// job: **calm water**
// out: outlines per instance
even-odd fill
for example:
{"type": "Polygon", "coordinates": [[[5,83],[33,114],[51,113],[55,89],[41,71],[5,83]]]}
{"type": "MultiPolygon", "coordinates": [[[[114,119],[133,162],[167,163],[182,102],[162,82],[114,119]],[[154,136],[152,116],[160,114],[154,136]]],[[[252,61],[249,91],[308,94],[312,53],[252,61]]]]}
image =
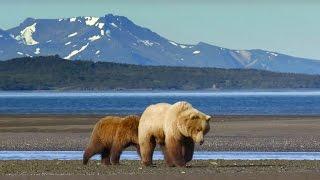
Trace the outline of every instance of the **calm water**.
{"type": "MultiPolygon", "coordinates": [[[[204,160],[214,160],[218,159],[231,160],[264,160],[268,159],[277,160],[320,160],[320,152],[221,152],[203,151],[199,151],[194,153],[193,159],[204,160]]],[[[83,151],[0,151],[0,160],[82,160],[83,151]]],[[[120,159],[131,160],[139,160],[137,153],[132,151],[124,151],[120,159]]],[[[162,160],[163,156],[160,151],[155,151],[153,159],[158,160],[162,160]]],[[[97,155],[92,158],[97,160],[101,158],[97,155]]]]}
{"type": "Polygon", "coordinates": [[[183,100],[191,103],[195,107],[209,114],[222,115],[320,115],[320,91],[305,91],[297,92],[289,91],[287,92],[88,92],[71,92],[65,93],[51,92],[0,92],[0,114],[71,114],[136,114],[141,113],[148,105],[160,102],[165,102],[172,103],[183,100]]]}

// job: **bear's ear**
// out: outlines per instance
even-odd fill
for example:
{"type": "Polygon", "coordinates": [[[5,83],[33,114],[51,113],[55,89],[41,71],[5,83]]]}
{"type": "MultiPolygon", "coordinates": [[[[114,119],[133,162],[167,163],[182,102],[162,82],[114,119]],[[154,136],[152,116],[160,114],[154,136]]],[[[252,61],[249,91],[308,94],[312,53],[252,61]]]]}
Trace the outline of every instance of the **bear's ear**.
{"type": "Polygon", "coordinates": [[[206,116],[206,121],[209,121],[213,118],[211,116],[207,115],[206,116]]]}
{"type": "Polygon", "coordinates": [[[181,112],[192,108],[191,104],[188,104],[190,103],[183,101],[179,101],[181,102],[177,102],[174,104],[172,105],[179,110],[180,112],[181,110],[181,112]]]}

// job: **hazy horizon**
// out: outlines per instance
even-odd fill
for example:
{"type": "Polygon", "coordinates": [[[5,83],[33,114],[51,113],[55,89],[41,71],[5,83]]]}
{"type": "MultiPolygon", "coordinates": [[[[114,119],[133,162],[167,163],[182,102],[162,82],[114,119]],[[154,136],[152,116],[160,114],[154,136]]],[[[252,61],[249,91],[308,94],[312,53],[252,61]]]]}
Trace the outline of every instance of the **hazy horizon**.
{"type": "Polygon", "coordinates": [[[28,17],[46,19],[75,17],[76,16],[103,16],[110,13],[121,16],[125,16],[138,25],[148,28],[166,38],[180,43],[195,44],[201,41],[214,45],[232,49],[260,49],[277,52],[293,56],[320,60],[320,54],[317,45],[320,41],[320,37],[318,34],[320,27],[316,20],[320,15],[319,7],[320,3],[313,1],[300,2],[296,1],[283,1],[280,3],[276,1],[257,1],[243,0],[237,1],[233,0],[223,1],[206,1],[199,2],[190,0],[186,1],[179,0],[172,3],[166,0],[160,2],[140,0],[133,2],[126,0],[122,1],[74,0],[65,1],[59,0],[49,2],[45,2],[38,0],[12,0],[8,2],[2,2],[2,6],[0,6],[0,13],[1,17],[7,17],[0,19],[0,28],[4,29],[8,29],[16,26],[28,17]],[[15,14],[8,17],[8,14],[15,14]]]}

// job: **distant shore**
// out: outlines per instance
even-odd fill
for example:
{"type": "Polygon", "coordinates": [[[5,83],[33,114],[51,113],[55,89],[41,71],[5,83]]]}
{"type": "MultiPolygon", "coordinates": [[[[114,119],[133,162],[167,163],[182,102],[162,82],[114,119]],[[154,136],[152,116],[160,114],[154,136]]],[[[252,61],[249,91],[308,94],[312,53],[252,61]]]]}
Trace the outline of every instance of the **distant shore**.
{"type": "MultiPolygon", "coordinates": [[[[220,151],[320,151],[320,136],[319,132],[320,126],[320,116],[215,116],[211,123],[211,129],[205,138],[205,142],[202,146],[197,145],[195,150],[220,151]]],[[[94,124],[103,116],[100,115],[0,115],[0,150],[83,150],[87,144],[94,124]]]]}
{"type": "Polygon", "coordinates": [[[0,62],[0,89],[3,90],[91,90],[116,90],[139,89],[165,89],[186,90],[209,89],[283,89],[298,89],[302,88],[309,89],[320,88],[320,77],[311,72],[309,68],[306,72],[311,74],[285,73],[275,72],[253,69],[226,69],[209,67],[165,66],[147,66],[106,62],[78,61],[71,61],[63,59],[58,56],[38,56],[36,57],[23,57],[0,62]]]}

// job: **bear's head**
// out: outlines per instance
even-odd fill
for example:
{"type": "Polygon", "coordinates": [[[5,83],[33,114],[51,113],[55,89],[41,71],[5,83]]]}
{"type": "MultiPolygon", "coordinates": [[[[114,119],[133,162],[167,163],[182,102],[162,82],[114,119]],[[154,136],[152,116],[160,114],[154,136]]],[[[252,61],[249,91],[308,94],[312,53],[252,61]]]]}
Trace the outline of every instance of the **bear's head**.
{"type": "Polygon", "coordinates": [[[194,142],[198,143],[203,144],[204,140],[204,135],[207,134],[210,129],[209,120],[210,122],[211,116],[207,115],[192,107],[192,105],[186,102],[182,101],[183,102],[178,102],[174,104],[173,103],[173,107],[176,111],[177,115],[177,127],[183,136],[192,138],[194,142]]]}

